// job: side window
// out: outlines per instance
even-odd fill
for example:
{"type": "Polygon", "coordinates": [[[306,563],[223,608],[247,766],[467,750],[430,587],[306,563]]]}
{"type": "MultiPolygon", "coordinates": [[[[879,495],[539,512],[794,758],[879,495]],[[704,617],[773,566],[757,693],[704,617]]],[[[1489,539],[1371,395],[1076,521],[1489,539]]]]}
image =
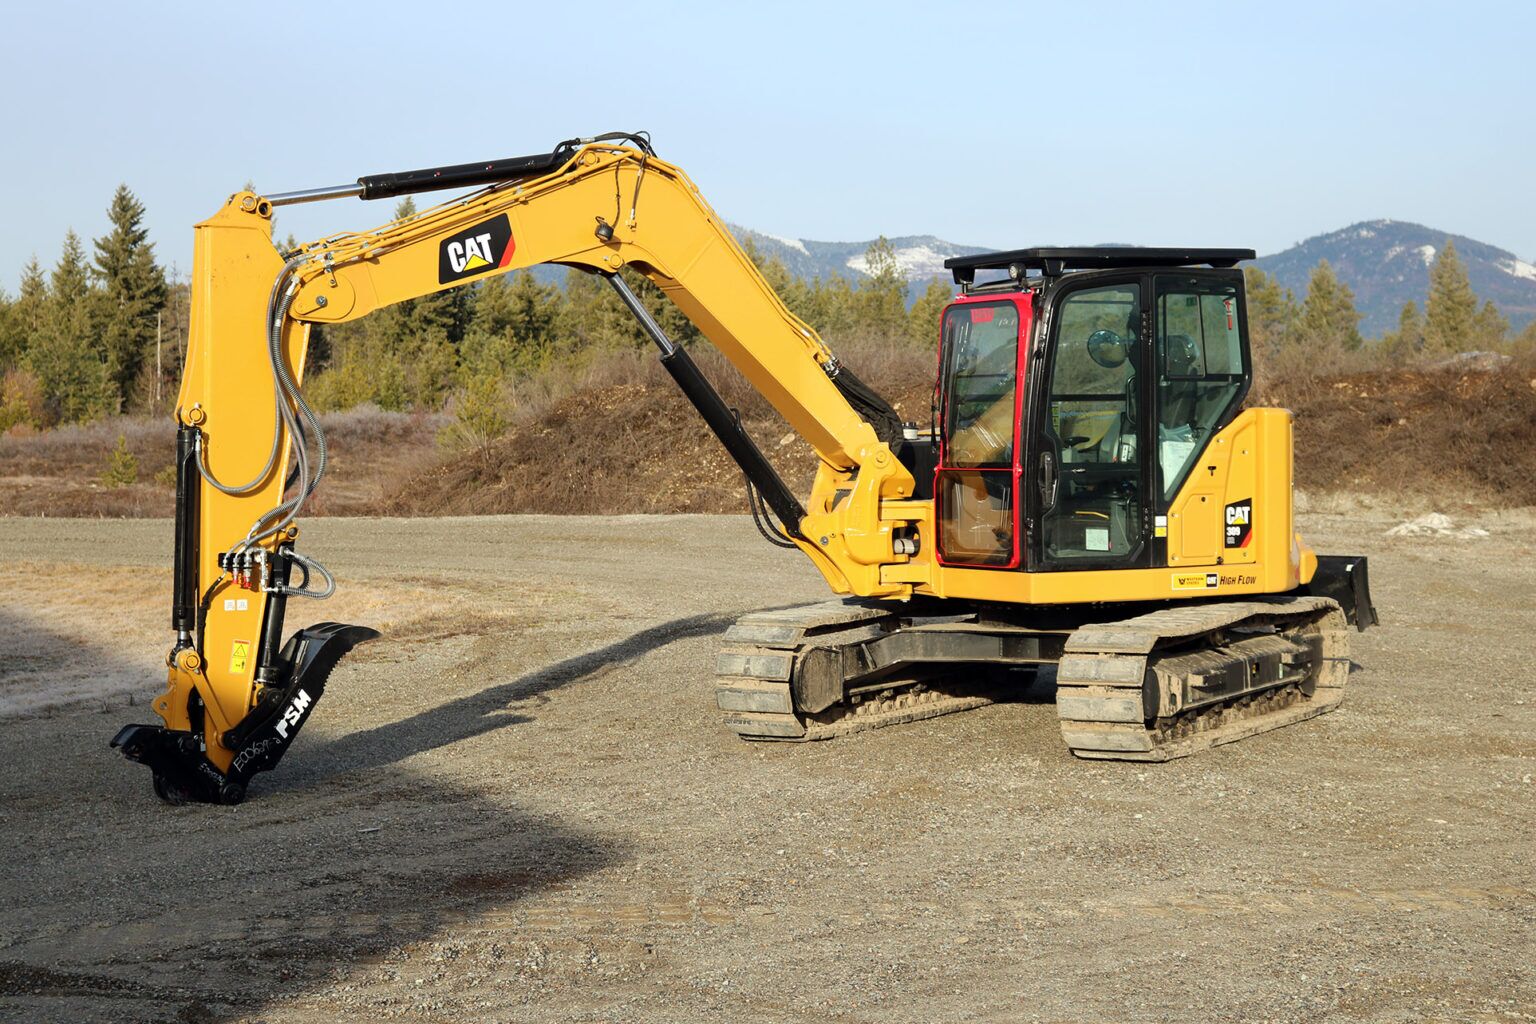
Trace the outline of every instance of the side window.
{"type": "Polygon", "coordinates": [[[1247,371],[1243,361],[1243,324],[1236,285],[1213,278],[1161,276],[1157,277],[1154,336],[1158,375],[1157,447],[1162,500],[1171,501],[1216,428],[1245,391],[1247,371]]]}
{"type": "Polygon", "coordinates": [[[1141,314],[1137,287],[1130,284],[1085,290],[1070,295],[1060,307],[1055,363],[1052,379],[1049,410],[1052,430],[1061,442],[1062,463],[1137,462],[1134,383],[1141,314]]]}
{"type": "Polygon", "coordinates": [[[1013,460],[1015,455],[1017,406],[1017,365],[1020,325],[1019,308],[1011,301],[954,304],[945,313],[943,335],[944,353],[943,427],[944,463],[936,482],[939,522],[938,546],[941,559],[952,564],[1007,567],[1016,561],[1013,460]]]}

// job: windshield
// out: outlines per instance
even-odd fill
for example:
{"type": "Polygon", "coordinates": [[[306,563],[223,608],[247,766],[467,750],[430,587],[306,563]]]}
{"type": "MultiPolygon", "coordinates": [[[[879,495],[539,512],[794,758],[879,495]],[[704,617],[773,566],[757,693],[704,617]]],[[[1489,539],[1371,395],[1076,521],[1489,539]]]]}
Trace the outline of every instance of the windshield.
{"type": "Polygon", "coordinates": [[[1015,404],[1019,326],[1018,308],[1010,301],[953,305],[945,314],[943,332],[945,359],[944,426],[948,463],[955,467],[998,467],[1011,465],[1015,440],[1015,404]]]}

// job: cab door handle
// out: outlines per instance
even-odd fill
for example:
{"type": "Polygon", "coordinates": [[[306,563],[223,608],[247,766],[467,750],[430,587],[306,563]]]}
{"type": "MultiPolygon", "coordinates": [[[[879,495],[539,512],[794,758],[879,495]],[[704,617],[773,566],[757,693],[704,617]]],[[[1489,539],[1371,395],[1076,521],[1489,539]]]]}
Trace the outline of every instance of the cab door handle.
{"type": "Polygon", "coordinates": [[[1039,483],[1042,515],[1053,510],[1056,504],[1059,480],[1056,470],[1056,462],[1054,452],[1046,451],[1041,453],[1041,463],[1039,483]]]}

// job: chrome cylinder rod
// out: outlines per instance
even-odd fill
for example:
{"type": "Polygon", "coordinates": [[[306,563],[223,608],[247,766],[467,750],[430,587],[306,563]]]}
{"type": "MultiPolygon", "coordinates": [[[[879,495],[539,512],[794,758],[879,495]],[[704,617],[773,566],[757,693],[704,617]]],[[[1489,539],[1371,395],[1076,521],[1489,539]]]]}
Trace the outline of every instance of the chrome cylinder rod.
{"type": "Polygon", "coordinates": [[[273,194],[265,197],[274,207],[343,198],[359,197],[363,194],[364,186],[358,182],[349,184],[273,194]]]}

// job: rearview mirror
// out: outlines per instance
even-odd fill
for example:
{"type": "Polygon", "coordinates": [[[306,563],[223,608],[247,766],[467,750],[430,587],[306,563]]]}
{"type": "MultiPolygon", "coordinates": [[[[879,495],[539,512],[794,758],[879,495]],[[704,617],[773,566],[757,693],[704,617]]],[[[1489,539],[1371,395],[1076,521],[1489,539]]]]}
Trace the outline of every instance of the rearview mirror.
{"type": "Polygon", "coordinates": [[[1117,368],[1124,364],[1128,358],[1129,348],[1126,341],[1112,330],[1103,329],[1092,332],[1087,340],[1087,351],[1093,361],[1103,367],[1111,369],[1117,368]]]}

